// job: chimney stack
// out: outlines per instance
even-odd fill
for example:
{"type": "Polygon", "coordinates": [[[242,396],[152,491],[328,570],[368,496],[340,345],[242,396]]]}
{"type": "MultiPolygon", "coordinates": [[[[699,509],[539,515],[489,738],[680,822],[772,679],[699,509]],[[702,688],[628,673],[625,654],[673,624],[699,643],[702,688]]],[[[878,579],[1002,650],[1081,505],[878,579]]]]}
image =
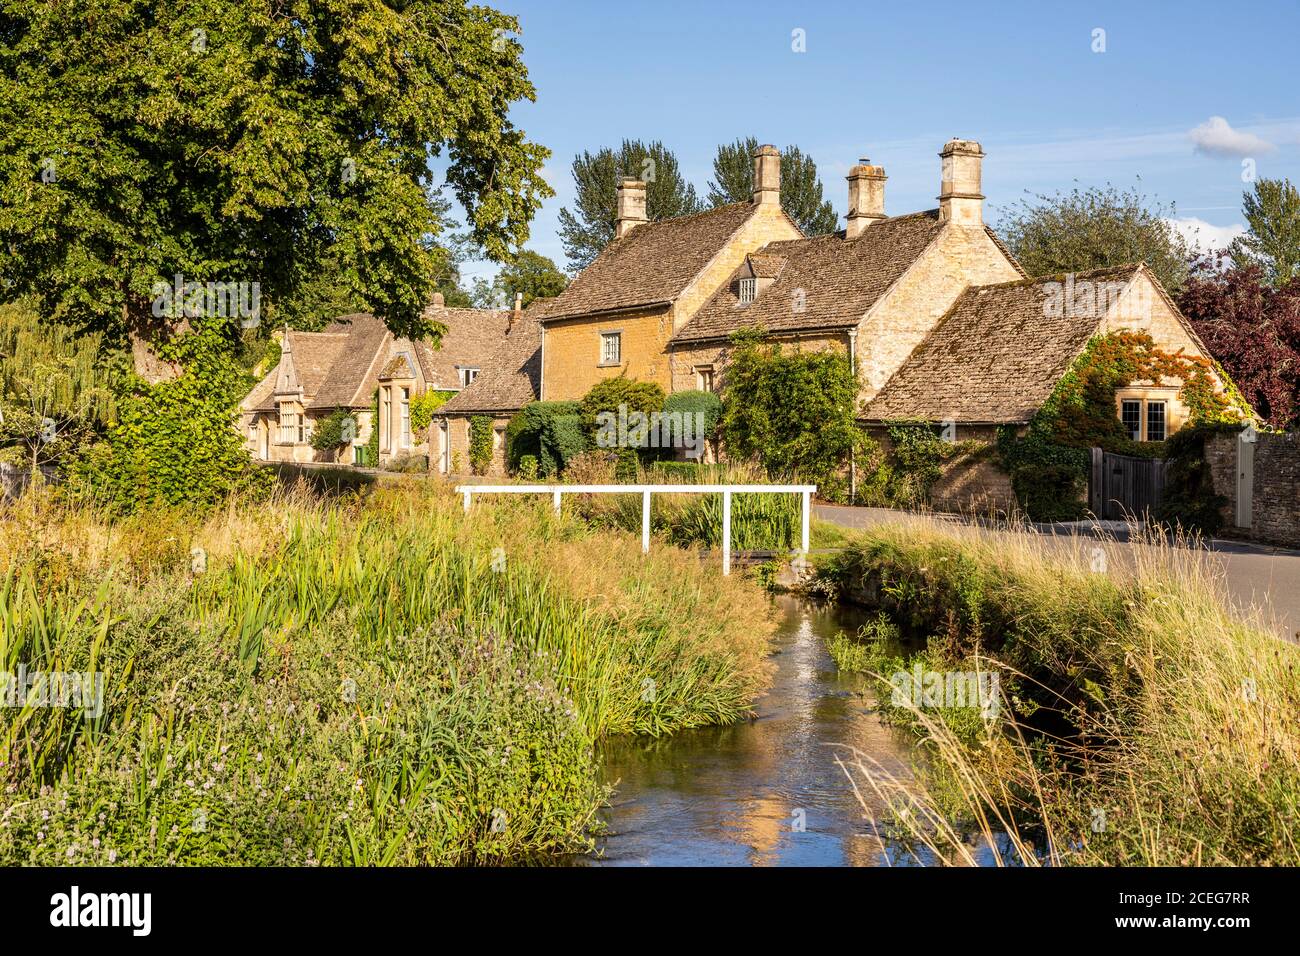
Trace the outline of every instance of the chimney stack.
{"type": "Polygon", "coordinates": [[[780,172],[781,156],[776,147],[771,145],[763,145],[758,148],[753,155],[754,164],[752,201],[755,205],[780,204],[780,172]]]}
{"type": "Polygon", "coordinates": [[[869,165],[869,159],[863,158],[850,170],[847,180],[849,184],[848,212],[846,218],[846,239],[855,239],[872,223],[887,218],[884,211],[884,188],[887,177],[882,166],[869,165]]]}
{"type": "Polygon", "coordinates": [[[440,309],[444,307],[445,302],[444,295],[440,292],[433,293],[431,303],[432,307],[440,309]]]}
{"type": "Polygon", "coordinates": [[[954,139],[946,143],[940,155],[942,162],[941,169],[940,220],[961,225],[982,225],[982,203],[985,198],[981,192],[981,169],[984,152],[977,141],[954,139]]]}
{"type": "Polygon", "coordinates": [[[507,324],[506,334],[509,335],[521,317],[523,307],[522,304],[522,291],[517,291],[515,297],[513,308],[507,324]]]}
{"type": "Polygon", "coordinates": [[[615,238],[622,238],[638,226],[648,221],[646,214],[646,183],[638,179],[624,178],[617,189],[617,217],[615,238]]]}

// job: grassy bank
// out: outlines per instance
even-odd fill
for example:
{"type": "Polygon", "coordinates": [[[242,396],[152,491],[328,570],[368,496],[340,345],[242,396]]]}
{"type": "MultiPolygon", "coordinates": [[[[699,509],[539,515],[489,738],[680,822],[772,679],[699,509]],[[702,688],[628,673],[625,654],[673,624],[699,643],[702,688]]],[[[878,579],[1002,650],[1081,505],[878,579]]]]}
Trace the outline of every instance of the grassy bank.
{"type": "Polygon", "coordinates": [[[116,523],[33,496],[0,518],[0,671],[94,671],[105,675],[103,712],[89,721],[73,709],[32,706],[2,709],[0,863],[418,864],[510,860],[586,848],[600,801],[592,746],[604,733],[661,733],[740,718],[768,677],[766,654],[772,626],[755,585],[719,576],[685,552],[662,548],[644,558],[635,539],[593,532],[579,520],[554,518],[544,503],[519,500],[477,504],[472,522],[461,516],[460,500],[431,482],[401,482],[334,502],[299,490],[260,504],[234,504],[204,520],[161,512],[116,523]]]}
{"type": "Polygon", "coordinates": [[[1229,605],[1211,555],[1154,541],[1125,547],[1082,539],[1067,544],[1031,534],[993,533],[916,519],[852,534],[848,550],[825,561],[818,570],[824,586],[882,612],[858,640],[841,640],[833,650],[842,664],[879,675],[885,714],[913,728],[931,757],[927,783],[900,785],[863,755],[846,767],[860,786],[877,790],[894,808],[893,826],[953,862],[973,862],[978,856],[970,831],[1001,861],[1025,863],[1152,865],[1294,865],[1300,861],[1300,650],[1229,605]],[[995,671],[1001,679],[997,714],[987,717],[969,706],[929,706],[893,696],[889,676],[919,664],[924,672],[995,671]],[[915,655],[906,659],[895,650],[899,639],[914,641],[915,655]]]}

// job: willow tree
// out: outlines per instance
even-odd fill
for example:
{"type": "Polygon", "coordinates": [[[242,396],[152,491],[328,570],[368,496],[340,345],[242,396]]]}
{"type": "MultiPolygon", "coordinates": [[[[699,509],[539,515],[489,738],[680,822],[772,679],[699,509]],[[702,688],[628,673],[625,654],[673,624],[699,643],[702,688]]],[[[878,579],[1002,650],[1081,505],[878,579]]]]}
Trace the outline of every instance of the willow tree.
{"type": "Polygon", "coordinates": [[[349,295],[403,334],[427,333],[420,316],[447,264],[436,239],[445,225],[435,167],[462,208],[471,239],[499,259],[528,239],[528,221],[550,191],[538,173],[549,151],[527,140],[507,117],[512,103],[534,98],[512,17],[460,0],[89,0],[7,0],[0,8],[0,285],[11,295],[30,295],[47,318],[104,333],[109,344],[132,341],[139,371],[156,344],[176,329],[176,314],[157,307],[159,282],[257,283],[262,302],[282,301],[326,268],[336,269],[349,295]]]}

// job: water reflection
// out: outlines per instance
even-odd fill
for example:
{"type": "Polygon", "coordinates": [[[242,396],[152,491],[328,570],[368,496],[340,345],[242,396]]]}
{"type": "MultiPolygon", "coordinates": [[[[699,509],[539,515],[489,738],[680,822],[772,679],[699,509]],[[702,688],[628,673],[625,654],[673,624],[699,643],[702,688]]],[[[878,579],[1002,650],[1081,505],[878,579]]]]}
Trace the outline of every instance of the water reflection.
{"type": "Polygon", "coordinates": [[[846,745],[870,755],[901,779],[907,779],[913,755],[906,736],[883,725],[872,711],[865,679],[837,672],[824,641],[841,629],[851,632],[864,620],[861,612],[845,608],[819,609],[785,596],[777,600],[782,622],[775,646],[777,669],[771,689],[756,703],[756,719],[737,726],[686,731],[666,739],[620,738],[605,745],[605,775],[618,789],[606,817],[609,830],[598,857],[587,862],[603,865],[881,865],[887,862],[850,783],[834,759],[838,752],[847,759],[846,745]]]}

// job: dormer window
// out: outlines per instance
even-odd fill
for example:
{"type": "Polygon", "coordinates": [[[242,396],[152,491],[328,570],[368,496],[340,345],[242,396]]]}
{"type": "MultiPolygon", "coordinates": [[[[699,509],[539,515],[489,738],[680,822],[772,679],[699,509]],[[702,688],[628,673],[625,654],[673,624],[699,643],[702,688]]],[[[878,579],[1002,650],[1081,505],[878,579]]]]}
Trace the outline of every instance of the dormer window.
{"type": "Polygon", "coordinates": [[[757,289],[757,279],[754,277],[747,277],[739,279],[739,301],[742,305],[752,303],[756,297],[757,289]]]}
{"type": "Polygon", "coordinates": [[[458,367],[460,383],[462,388],[466,388],[474,382],[479,373],[480,369],[476,367],[458,367]]]}

